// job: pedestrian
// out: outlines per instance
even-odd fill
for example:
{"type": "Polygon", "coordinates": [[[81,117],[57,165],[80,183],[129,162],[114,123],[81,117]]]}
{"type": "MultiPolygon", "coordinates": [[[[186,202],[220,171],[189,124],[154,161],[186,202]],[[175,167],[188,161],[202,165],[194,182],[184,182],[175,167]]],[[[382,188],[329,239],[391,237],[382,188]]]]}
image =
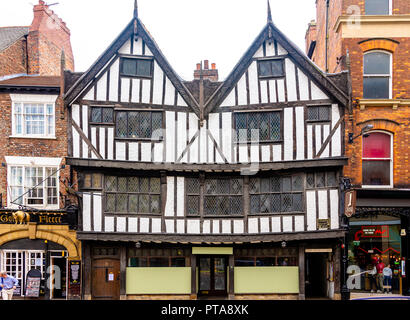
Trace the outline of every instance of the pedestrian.
{"type": "Polygon", "coordinates": [[[384,290],[382,290],[387,292],[385,293],[389,293],[392,294],[392,271],[390,267],[390,264],[388,264],[383,270],[383,278],[384,290]]]}
{"type": "Polygon", "coordinates": [[[371,293],[373,293],[374,292],[373,287],[373,283],[377,290],[377,283],[376,278],[377,274],[377,270],[375,265],[372,266],[374,267],[371,270],[365,271],[369,274],[370,278],[370,285],[371,293]]]}
{"type": "Polygon", "coordinates": [[[18,285],[18,280],[15,278],[9,275],[5,272],[1,272],[0,275],[0,285],[2,289],[1,291],[3,300],[12,300],[13,295],[14,291],[18,285]]]}
{"type": "Polygon", "coordinates": [[[385,264],[383,263],[381,259],[379,259],[379,261],[377,265],[376,264],[377,274],[377,293],[382,293],[383,291],[383,277],[384,279],[383,272],[384,267],[385,269],[385,264]]]}

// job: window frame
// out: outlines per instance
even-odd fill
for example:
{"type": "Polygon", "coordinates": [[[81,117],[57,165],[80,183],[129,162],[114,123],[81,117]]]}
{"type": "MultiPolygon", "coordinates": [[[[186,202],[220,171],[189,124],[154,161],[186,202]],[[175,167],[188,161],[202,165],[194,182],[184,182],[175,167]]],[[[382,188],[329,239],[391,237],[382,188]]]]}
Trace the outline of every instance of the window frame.
{"type": "Polygon", "coordinates": [[[329,123],[327,122],[331,122],[332,114],[331,105],[325,104],[327,105],[307,105],[306,108],[307,108],[306,113],[307,111],[306,118],[306,122],[311,123],[324,122],[329,123]],[[327,108],[329,112],[328,111],[329,116],[328,119],[324,120],[316,119],[309,119],[309,109],[312,108],[318,109],[318,113],[320,108],[327,108]]]}
{"type": "MultiPolygon", "coordinates": [[[[386,14],[382,14],[385,15],[392,15],[393,5],[393,0],[387,0],[389,3],[389,12],[386,14]]],[[[364,15],[371,16],[375,14],[367,14],[366,11],[366,5],[367,1],[368,1],[370,0],[365,0],[364,9],[364,15]]],[[[379,13],[378,15],[380,15],[379,13]]]]}
{"type": "Polygon", "coordinates": [[[258,79],[263,80],[275,79],[279,79],[286,78],[286,71],[285,58],[284,56],[280,56],[278,57],[274,56],[272,57],[267,57],[256,59],[257,63],[257,67],[258,79]],[[283,74],[281,75],[277,75],[261,76],[260,73],[260,64],[261,62],[265,62],[267,61],[281,61],[282,63],[282,68],[283,74]]]}
{"type": "Polygon", "coordinates": [[[25,138],[48,139],[56,139],[56,107],[55,102],[37,101],[33,100],[21,101],[17,100],[12,102],[12,133],[11,137],[18,138],[25,138]],[[28,134],[26,124],[27,124],[26,117],[25,109],[24,105],[28,105],[42,105],[44,118],[43,122],[44,130],[44,134],[28,134]],[[16,118],[17,114],[16,110],[17,106],[15,105],[21,105],[21,133],[17,133],[17,120],[16,118]],[[50,124],[48,119],[51,115],[53,119],[52,122],[52,133],[49,132],[49,126],[50,124]],[[48,105],[52,105],[52,114],[48,114],[47,109],[48,105]]]}
{"type": "MultiPolygon", "coordinates": [[[[284,134],[283,130],[284,126],[283,119],[283,109],[278,110],[274,110],[252,111],[237,111],[233,112],[233,119],[232,123],[233,125],[233,129],[235,133],[235,137],[234,144],[239,145],[250,144],[254,143],[263,144],[278,144],[284,142],[284,134]],[[249,128],[248,123],[249,123],[248,119],[250,114],[260,114],[265,113],[269,114],[273,113],[277,113],[279,116],[280,125],[279,126],[280,138],[276,140],[261,140],[260,138],[256,141],[252,140],[252,133],[251,135],[251,139],[249,139],[249,128]],[[237,120],[237,115],[241,114],[245,114],[247,116],[246,123],[247,137],[246,141],[242,141],[238,139],[237,120]]],[[[269,124],[269,131],[271,131],[271,127],[269,124]]]]}
{"type": "Polygon", "coordinates": [[[390,172],[390,184],[388,185],[368,185],[362,184],[362,188],[372,189],[376,189],[393,188],[394,184],[393,168],[394,162],[393,145],[394,139],[394,135],[391,133],[386,131],[378,130],[373,130],[367,134],[378,133],[382,133],[388,135],[390,138],[390,158],[364,158],[363,152],[364,150],[364,142],[366,138],[362,137],[362,163],[361,167],[362,173],[362,183],[363,181],[363,161],[369,160],[371,160],[389,161],[390,167],[389,174],[390,172]]]}
{"type": "Polygon", "coordinates": [[[363,99],[372,100],[377,100],[392,99],[393,83],[393,55],[391,52],[384,50],[372,50],[364,52],[363,57],[363,71],[362,73],[363,79],[362,83],[363,87],[363,99]],[[389,97],[387,98],[370,98],[364,97],[364,84],[365,78],[387,78],[386,74],[365,74],[365,55],[373,53],[377,53],[377,52],[385,54],[389,56],[389,60],[390,68],[388,77],[389,79],[389,97]]]}
{"type": "Polygon", "coordinates": [[[121,55],[120,54],[119,74],[121,78],[126,78],[147,79],[151,79],[153,78],[154,70],[154,59],[153,57],[141,56],[121,55]],[[130,60],[137,60],[137,64],[138,64],[138,60],[150,61],[151,65],[150,72],[150,76],[142,75],[138,75],[124,74],[123,71],[123,61],[127,59],[130,60]]]}
{"type": "Polygon", "coordinates": [[[114,139],[117,140],[133,141],[156,142],[160,142],[164,140],[164,121],[165,117],[164,115],[164,111],[160,110],[145,109],[138,109],[134,110],[126,109],[114,109],[114,139]],[[141,112],[146,112],[150,113],[150,121],[151,137],[149,138],[135,137],[136,138],[130,137],[128,135],[129,129],[128,127],[129,113],[143,113],[141,112]],[[118,137],[117,134],[117,119],[118,113],[122,112],[127,114],[127,137],[118,137]],[[157,138],[153,137],[152,120],[152,114],[155,113],[161,114],[161,126],[162,134],[161,136],[157,138]]]}
{"type": "MultiPolygon", "coordinates": [[[[106,125],[115,126],[115,111],[114,106],[108,106],[94,105],[90,105],[89,108],[89,124],[98,125],[106,125]],[[101,110],[101,111],[104,109],[111,109],[112,113],[112,122],[94,122],[92,118],[92,113],[94,108],[102,109],[101,110]]],[[[103,115],[101,112],[101,120],[103,120],[103,115]]]]}
{"type": "Polygon", "coordinates": [[[60,191],[58,166],[54,165],[40,165],[12,164],[8,164],[7,173],[7,181],[8,185],[7,192],[8,207],[14,209],[19,207],[19,205],[11,202],[17,199],[12,199],[12,187],[20,188],[19,187],[23,188],[23,192],[24,196],[22,198],[22,205],[34,208],[41,209],[46,209],[55,210],[59,209],[60,205],[60,201],[59,194],[60,191]],[[42,188],[43,188],[43,204],[28,204],[28,194],[25,194],[29,188],[25,185],[26,179],[26,168],[42,168],[43,174],[43,180],[44,180],[42,188]],[[56,172],[56,184],[57,204],[48,204],[48,188],[47,169],[51,169],[56,172]],[[22,186],[15,186],[12,182],[12,168],[22,168],[22,173],[21,177],[22,181],[22,186]]]}

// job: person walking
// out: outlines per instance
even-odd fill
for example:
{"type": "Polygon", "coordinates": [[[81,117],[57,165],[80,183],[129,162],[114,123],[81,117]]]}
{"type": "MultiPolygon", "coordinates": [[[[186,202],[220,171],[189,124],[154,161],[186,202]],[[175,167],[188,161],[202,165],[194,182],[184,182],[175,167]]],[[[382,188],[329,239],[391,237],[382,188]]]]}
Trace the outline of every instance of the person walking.
{"type": "Polygon", "coordinates": [[[0,275],[0,285],[2,289],[1,291],[3,300],[12,300],[13,295],[14,291],[18,285],[18,281],[15,277],[10,276],[5,272],[1,272],[0,275]]]}
{"type": "Polygon", "coordinates": [[[383,270],[383,280],[384,288],[383,293],[385,290],[387,294],[388,293],[392,294],[392,271],[390,267],[390,264],[388,264],[383,270]]]}
{"type": "Polygon", "coordinates": [[[383,291],[383,277],[384,279],[383,272],[384,267],[385,269],[385,264],[383,263],[381,259],[379,259],[379,261],[377,265],[376,264],[377,274],[377,293],[382,293],[383,291]]]}
{"type": "Polygon", "coordinates": [[[370,289],[372,294],[374,292],[373,287],[373,283],[377,291],[377,283],[376,278],[377,274],[377,270],[375,265],[373,265],[373,268],[365,272],[368,273],[370,280],[370,289]]]}

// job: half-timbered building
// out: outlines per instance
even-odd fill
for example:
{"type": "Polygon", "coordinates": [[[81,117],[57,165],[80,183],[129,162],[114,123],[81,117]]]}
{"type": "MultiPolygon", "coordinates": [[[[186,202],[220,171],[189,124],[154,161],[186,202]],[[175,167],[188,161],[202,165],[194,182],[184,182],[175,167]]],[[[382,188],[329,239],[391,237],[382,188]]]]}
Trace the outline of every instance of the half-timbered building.
{"type": "Polygon", "coordinates": [[[226,79],[220,82],[199,64],[197,72],[200,76],[192,81],[183,81],[173,69],[140,19],[136,7],[134,18],[95,63],[71,87],[65,95],[65,103],[70,114],[69,135],[70,142],[68,164],[74,168],[82,198],[78,238],[82,241],[85,277],[83,289],[84,299],[191,298],[220,295],[236,299],[252,297],[276,298],[280,295],[301,300],[318,288],[335,300],[340,296],[339,261],[340,247],[344,232],[340,222],[341,202],[339,183],[342,167],[347,161],[344,156],[343,117],[348,104],[346,73],[329,75],[322,72],[273,24],[269,9],[268,22],[226,79]]]}

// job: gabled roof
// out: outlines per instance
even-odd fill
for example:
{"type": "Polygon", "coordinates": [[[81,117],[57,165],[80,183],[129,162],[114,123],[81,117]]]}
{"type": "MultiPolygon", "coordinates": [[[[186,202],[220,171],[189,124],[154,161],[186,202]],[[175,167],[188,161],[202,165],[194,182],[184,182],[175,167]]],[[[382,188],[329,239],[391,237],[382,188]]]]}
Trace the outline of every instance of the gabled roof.
{"type": "MultiPolygon", "coordinates": [[[[65,96],[65,101],[66,105],[71,104],[101,70],[106,65],[122,46],[126,41],[130,39],[134,32],[134,23],[135,19],[133,19],[121,33],[96,61],[73,85],[68,91],[65,96]]],[[[181,95],[185,101],[199,117],[199,107],[198,103],[166,59],[153,38],[139,19],[140,18],[136,18],[138,34],[144,41],[154,56],[158,64],[170,80],[176,89],[181,95]]]]}
{"type": "Polygon", "coordinates": [[[0,52],[2,52],[3,51],[9,47],[22,37],[28,35],[29,31],[29,27],[0,27],[0,52]]]}
{"type": "Polygon", "coordinates": [[[339,89],[333,81],[324,73],[289,39],[274,25],[272,21],[268,19],[268,23],[263,29],[237,64],[227,78],[214,93],[211,98],[205,102],[205,115],[209,114],[213,109],[222,103],[234,87],[244,73],[249,67],[257,50],[262,46],[263,42],[271,37],[277,41],[288,53],[291,59],[297,64],[300,69],[310,76],[313,81],[323,90],[329,95],[335,98],[340,103],[345,106],[349,106],[349,98],[343,91],[339,89]]]}

